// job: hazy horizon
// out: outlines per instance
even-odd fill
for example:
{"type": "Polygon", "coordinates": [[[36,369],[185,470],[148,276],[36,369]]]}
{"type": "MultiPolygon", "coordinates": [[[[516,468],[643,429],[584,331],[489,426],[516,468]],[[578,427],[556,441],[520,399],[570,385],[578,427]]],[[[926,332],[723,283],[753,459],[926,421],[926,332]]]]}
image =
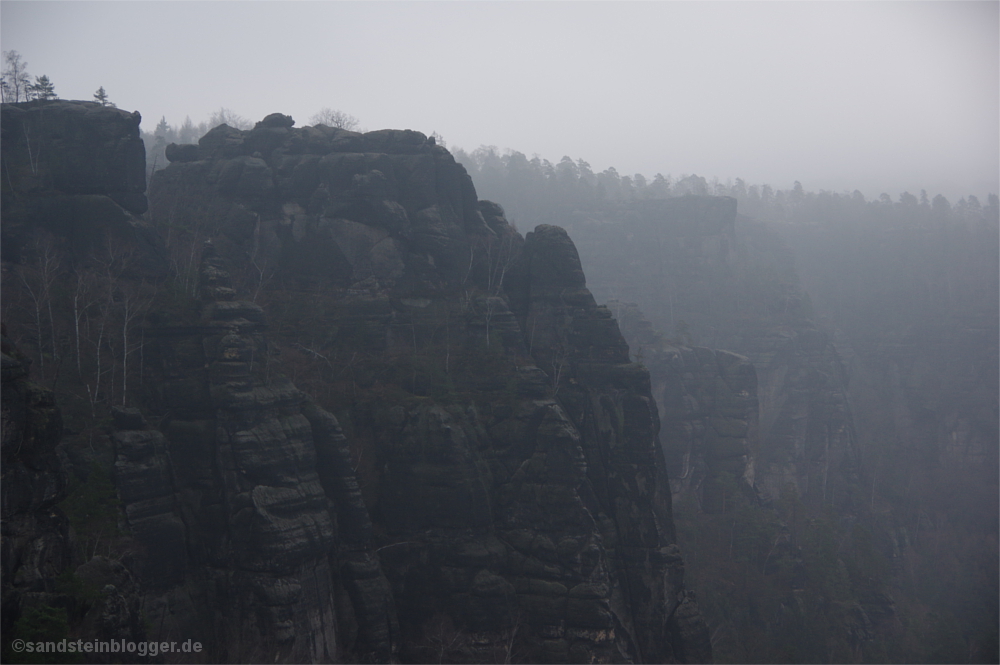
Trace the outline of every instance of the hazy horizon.
{"type": "Polygon", "coordinates": [[[798,179],[807,190],[861,191],[868,197],[925,189],[955,199],[972,194],[983,198],[1000,190],[1000,82],[997,2],[658,2],[636,3],[523,2],[133,2],[1,2],[3,50],[18,50],[32,75],[49,75],[61,99],[90,99],[100,85],[121,109],[141,111],[147,132],[163,117],[177,127],[188,115],[197,124],[222,106],[255,122],[271,112],[289,113],[301,127],[324,106],[356,115],[364,129],[408,128],[441,134],[451,149],[492,145],[559,162],[563,155],[588,161],[596,172],[614,166],[621,175],[687,174],[788,188],[798,179]]]}

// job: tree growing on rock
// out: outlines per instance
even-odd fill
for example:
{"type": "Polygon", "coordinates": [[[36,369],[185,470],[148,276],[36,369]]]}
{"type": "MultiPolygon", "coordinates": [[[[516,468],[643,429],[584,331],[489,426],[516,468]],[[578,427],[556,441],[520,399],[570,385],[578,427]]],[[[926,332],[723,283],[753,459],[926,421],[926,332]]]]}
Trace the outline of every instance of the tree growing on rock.
{"type": "Polygon", "coordinates": [[[212,114],[208,123],[211,128],[224,124],[239,130],[247,130],[251,129],[253,125],[250,120],[224,107],[220,107],[220,109],[212,114]]]}
{"type": "Polygon", "coordinates": [[[314,125],[325,125],[331,127],[344,129],[350,131],[358,131],[360,124],[359,119],[342,111],[325,107],[310,118],[310,122],[314,125]]]}
{"type": "Polygon", "coordinates": [[[54,86],[46,74],[35,78],[35,83],[29,85],[27,92],[29,98],[35,100],[47,100],[58,99],[54,91],[54,86]]]}
{"type": "Polygon", "coordinates": [[[117,107],[114,103],[110,101],[105,89],[101,86],[94,94],[94,100],[98,102],[103,106],[117,107]]]}
{"type": "Polygon", "coordinates": [[[27,63],[23,61],[20,54],[14,50],[9,51],[3,51],[3,57],[5,62],[0,89],[2,89],[2,101],[6,103],[15,103],[29,100],[28,91],[30,85],[30,78],[26,69],[27,63]]]}

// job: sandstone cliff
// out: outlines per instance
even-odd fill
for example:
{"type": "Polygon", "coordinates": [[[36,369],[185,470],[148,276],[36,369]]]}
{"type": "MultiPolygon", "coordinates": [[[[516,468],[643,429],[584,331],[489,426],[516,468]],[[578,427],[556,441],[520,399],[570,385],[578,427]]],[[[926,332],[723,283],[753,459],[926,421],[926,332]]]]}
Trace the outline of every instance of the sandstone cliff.
{"type": "MultiPolygon", "coordinates": [[[[697,344],[732,351],[749,359],[757,379],[754,397],[759,403],[759,419],[750,448],[748,470],[731,469],[767,501],[775,500],[789,483],[810,504],[849,506],[851,487],[860,483],[860,451],[847,394],[848,376],[843,362],[828,333],[814,323],[808,296],[801,289],[791,252],[761,223],[738,217],[734,198],[686,196],[672,199],[641,202],[609,213],[604,221],[575,224],[571,229],[599,299],[634,303],[651,322],[651,329],[678,346],[697,344]]],[[[626,336],[633,349],[650,347],[649,334],[631,326],[626,336]]],[[[678,445],[676,439],[664,437],[665,447],[678,445]]],[[[667,364],[653,376],[668,377],[667,364]]],[[[660,410],[672,411],[662,400],[660,410]]]]}
{"type": "Polygon", "coordinates": [[[773,225],[738,215],[732,199],[688,196],[659,201],[641,201],[578,213],[568,229],[578,245],[592,290],[614,310],[635,358],[649,366],[674,493],[679,540],[692,561],[692,578],[713,631],[717,657],[736,660],[902,660],[951,658],[954,653],[991,654],[995,644],[996,458],[997,226],[984,218],[930,220],[911,209],[909,216],[869,206],[871,218],[825,218],[773,225]],[[743,368],[753,404],[733,400],[728,368],[743,368]],[[728,413],[705,414],[703,407],[720,399],[728,413]],[[915,582],[919,570],[937,581],[929,586],[915,582]],[[741,353],[741,360],[699,345],[741,353]],[[818,308],[799,282],[802,274],[818,308]]]}
{"type": "Polygon", "coordinates": [[[711,513],[727,513],[727,480],[741,482],[747,492],[757,492],[755,468],[761,456],[759,434],[759,410],[757,372],[749,359],[728,351],[686,346],[680,341],[670,339],[653,328],[636,305],[611,300],[608,307],[614,312],[623,332],[631,342],[630,349],[650,371],[652,390],[661,414],[661,439],[674,494],[696,497],[702,510],[711,513]]]}
{"type": "Polygon", "coordinates": [[[55,453],[62,427],[60,415],[52,393],[30,382],[27,377],[30,363],[11,344],[4,333],[2,363],[2,455],[4,491],[2,508],[3,524],[3,627],[5,632],[13,630],[13,618],[55,593],[55,579],[72,561],[67,518],[56,506],[66,495],[66,478],[59,466],[55,453]]]}
{"type": "Polygon", "coordinates": [[[0,126],[3,153],[2,212],[3,216],[2,249],[4,261],[21,262],[42,230],[62,239],[69,254],[76,260],[81,260],[106,243],[108,237],[137,245],[143,252],[142,270],[149,275],[164,276],[167,268],[157,236],[139,217],[147,210],[144,147],[138,133],[140,115],[90,102],[52,100],[3,105],[0,126]]]}
{"type": "MultiPolygon", "coordinates": [[[[248,133],[217,127],[195,147],[171,148],[173,163],[152,182],[153,208],[186,227],[189,239],[212,238],[214,251],[239,273],[235,286],[246,293],[269,281],[279,330],[270,339],[244,343],[241,360],[259,357],[257,373],[276,372],[266,347],[292,361],[295,350],[321,367],[316,384],[351,378],[340,394],[329,388],[320,400],[350,422],[352,458],[321,453],[316,431],[340,436],[336,418],[317,405],[306,410],[323,487],[338,524],[330,540],[306,536],[312,556],[330,556],[334,590],[348,588],[337,623],[341,648],[378,659],[476,661],[522,659],[550,661],[705,660],[711,652],[693,600],[684,592],[682,562],[673,542],[669,496],[657,439],[658,422],[645,371],[629,362],[628,351],[608,310],[598,307],[586,289],[576,250],[561,228],[541,227],[522,240],[494,205],[477,202],[470,180],[447,152],[416,132],[373,132],[363,135],[323,127],[292,129],[288,118],[274,115],[248,133]],[[351,486],[354,470],[362,476],[361,496],[336,489],[351,486]]],[[[215,453],[218,472],[229,466],[251,496],[270,486],[241,458],[224,465],[215,453]]],[[[207,449],[222,450],[218,388],[209,388],[216,424],[204,428],[207,449]]],[[[218,304],[208,305],[203,318],[262,320],[218,304]]],[[[301,640],[301,629],[282,634],[273,618],[260,626],[280,644],[301,640]]],[[[323,614],[314,597],[284,601],[308,616],[323,614]]],[[[324,529],[300,501],[283,515],[324,529]]],[[[239,494],[216,479],[203,479],[226,504],[239,494]]],[[[225,429],[256,447],[281,448],[275,441],[225,429]]],[[[191,427],[166,431],[173,446],[189,445],[191,427]]],[[[159,352],[193,368],[205,361],[166,350],[159,352]]],[[[303,538],[271,528],[269,537],[287,544],[303,538]]],[[[162,396],[196,393],[161,383],[162,396]]],[[[171,337],[169,325],[152,334],[171,337]]],[[[235,514],[222,519],[231,532],[235,514]]],[[[199,527],[190,537],[216,531],[199,527]]],[[[189,423],[210,416],[186,415],[189,423]]],[[[182,382],[191,374],[172,370],[182,382]]]]}
{"type": "MultiPolygon", "coordinates": [[[[213,661],[698,662],[712,659],[707,629],[684,581],[684,565],[676,545],[656,408],[647,371],[632,361],[614,318],[588,292],[576,248],[561,228],[542,225],[523,239],[505,220],[499,206],[477,200],[472,182],[448,152],[418,132],[389,130],[359,134],[320,126],[295,129],[291,118],[274,113],[249,132],[217,127],[194,146],[170,146],[171,165],[153,177],[147,220],[158,235],[146,236],[138,203],[112,192],[142,193],[138,185],[63,194],[40,163],[37,188],[28,177],[18,180],[17,205],[25,203],[24,238],[52,236],[58,252],[77,231],[99,240],[117,231],[86,226],[87,216],[34,214],[46,200],[67,196],[105,197],[121,209],[124,250],[75,265],[116,279],[87,309],[76,310],[72,288],[51,291],[51,298],[67,297],[71,320],[52,315],[46,328],[18,319],[19,340],[39,340],[34,351],[55,377],[57,355],[76,365],[71,382],[89,401],[71,397],[73,430],[101,410],[113,416],[106,431],[88,428],[93,455],[75,444],[60,459],[99,463],[111,452],[125,535],[108,548],[118,561],[97,559],[76,570],[79,578],[100,579],[99,569],[125,565],[142,608],[150,639],[200,638],[213,661]],[[73,354],[72,341],[94,336],[96,355],[73,354]],[[116,336],[103,343],[105,317],[114,317],[116,336]],[[144,270],[155,263],[157,255],[170,270],[144,270]],[[155,297],[142,288],[158,279],[155,297]]],[[[15,257],[29,299],[37,250],[15,257]]],[[[4,163],[30,173],[34,151],[9,152],[4,140],[4,163]]],[[[56,106],[4,108],[4,130],[9,114],[56,113],[56,106]]],[[[110,110],[98,127],[110,131],[129,115],[110,110]]],[[[62,128],[80,110],[70,108],[43,127],[62,128]]],[[[72,566],[64,561],[43,577],[72,566]]],[[[120,138],[128,146],[134,126],[120,138]]]]}

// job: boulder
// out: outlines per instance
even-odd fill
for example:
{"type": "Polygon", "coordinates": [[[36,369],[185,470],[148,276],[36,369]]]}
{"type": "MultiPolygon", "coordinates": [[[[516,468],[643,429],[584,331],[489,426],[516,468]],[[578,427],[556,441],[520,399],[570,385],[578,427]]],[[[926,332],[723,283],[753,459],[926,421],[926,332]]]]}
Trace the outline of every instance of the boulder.
{"type": "Polygon", "coordinates": [[[134,264],[146,278],[161,278],[168,271],[168,262],[162,242],[139,217],[147,211],[145,163],[145,149],[139,134],[140,115],[90,102],[59,100],[39,101],[0,106],[0,136],[5,174],[0,185],[3,223],[0,233],[0,250],[5,261],[21,262],[27,258],[27,249],[40,232],[52,234],[61,239],[76,261],[86,261],[97,251],[108,246],[109,234],[121,246],[136,249],[142,258],[134,264]]]}
{"type": "Polygon", "coordinates": [[[199,146],[196,144],[178,144],[172,143],[166,146],[165,152],[166,158],[171,162],[189,162],[199,160],[199,146]]]}
{"type": "Polygon", "coordinates": [[[291,128],[295,123],[294,119],[290,116],[279,113],[270,114],[260,121],[256,123],[254,129],[263,128],[291,128]]]}

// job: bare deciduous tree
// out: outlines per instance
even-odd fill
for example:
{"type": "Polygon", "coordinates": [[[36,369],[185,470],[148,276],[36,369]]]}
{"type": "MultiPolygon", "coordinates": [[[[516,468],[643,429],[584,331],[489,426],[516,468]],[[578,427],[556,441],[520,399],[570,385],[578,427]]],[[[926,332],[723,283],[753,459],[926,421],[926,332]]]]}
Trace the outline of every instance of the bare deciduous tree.
{"type": "Polygon", "coordinates": [[[339,128],[351,131],[358,131],[360,124],[359,119],[342,111],[325,107],[310,118],[310,122],[314,125],[325,125],[330,127],[339,128]]]}
{"type": "Polygon", "coordinates": [[[54,360],[58,357],[58,347],[52,303],[52,289],[58,276],[61,259],[52,239],[47,235],[37,237],[32,247],[33,257],[31,261],[16,268],[17,274],[33,305],[36,343],[39,361],[39,369],[44,372],[46,356],[54,360]],[[44,343],[45,325],[42,319],[47,316],[48,322],[49,344],[44,343]]]}
{"type": "Polygon", "coordinates": [[[209,120],[209,126],[214,128],[220,125],[225,124],[236,129],[243,130],[248,130],[252,128],[253,124],[249,119],[236,113],[225,107],[220,107],[220,109],[212,114],[209,120]]]}
{"type": "Polygon", "coordinates": [[[15,50],[3,51],[5,65],[2,76],[2,102],[7,103],[13,103],[28,101],[28,91],[30,84],[30,78],[26,68],[28,64],[23,61],[20,54],[15,50]]]}
{"type": "Polygon", "coordinates": [[[252,248],[247,253],[252,269],[247,271],[247,275],[244,280],[247,291],[253,289],[252,301],[256,303],[263,288],[275,276],[275,268],[269,264],[269,246],[267,234],[262,237],[261,219],[259,215],[254,213],[256,220],[254,231],[252,248]]]}
{"type": "MultiPolygon", "coordinates": [[[[121,329],[120,350],[116,353],[112,347],[112,381],[120,358],[122,366],[122,406],[127,405],[128,387],[129,356],[137,350],[142,351],[143,339],[137,344],[132,333],[141,316],[152,302],[153,296],[144,280],[136,281],[127,277],[135,268],[139,258],[133,249],[117,242],[109,235],[104,254],[94,260],[101,266],[105,279],[106,292],[101,304],[101,329],[97,351],[97,385],[92,399],[96,400],[100,383],[101,345],[107,320],[114,318],[121,329]]],[[[112,382],[112,400],[114,391],[112,382]]]]}

